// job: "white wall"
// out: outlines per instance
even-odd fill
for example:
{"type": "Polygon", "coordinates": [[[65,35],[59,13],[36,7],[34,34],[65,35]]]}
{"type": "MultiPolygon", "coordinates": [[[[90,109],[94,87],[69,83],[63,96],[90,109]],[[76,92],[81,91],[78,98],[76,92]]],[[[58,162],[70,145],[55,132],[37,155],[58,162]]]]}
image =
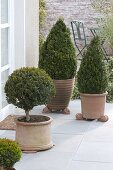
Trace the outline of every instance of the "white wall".
{"type": "Polygon", "coordinates": [[[38,15],[39,0],[26,0],[25,3],[25,45],[26,55],[25,53],[26,57],[26,65],[29,66],[36,66],[37,68],[38,62],[38,58],[39,44],[38,40],[39,42],[39,35],[38,31],[39,32],[38,28],[39,14],[38,15]]]}

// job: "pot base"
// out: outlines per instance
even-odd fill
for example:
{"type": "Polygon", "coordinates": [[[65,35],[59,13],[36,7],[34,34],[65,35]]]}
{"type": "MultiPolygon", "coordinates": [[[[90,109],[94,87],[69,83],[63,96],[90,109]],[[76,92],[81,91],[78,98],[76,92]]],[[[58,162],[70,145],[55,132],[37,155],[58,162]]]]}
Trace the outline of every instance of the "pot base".
{"type": "Polygon", "coordinates": [[[56,111],[57,113],[58,111],[64,114],[70,114],[70,110],[66,107],[65,109],[57,110],[51,109],[46,106],[43,110],[42,113],[51,113],[56,111]]]}
{"type": "Polygon", "coordinates": [[[107,122],[109,119],[107,115],[103,115],[105,116],[101,116],[98,120],[98,121],[103,122],[107,122]]]}
{"type": "MultiPolygon", "coordinates": [[[[93,119],[88,119],[84,118],[82,113],[77,113],[75,117],[76,117],[76,120],[95,120],[93,119]]],[[[101,122],[107,122],[109,118],[108,117],[107,115],[104,115],[102,116],[98,119],[97,120],[101,122]]]]}
{"type": "Polygon", "coordinates": [[[43,145],[39,147],[35,147],[31,146],[33,147],[28,147],[20,145],[20,149],[21,148],[23,153],[35,153],[39,151],[42,151],[50,149],[54,146],[53,142],[50,143],[50,144],[43,146],[45,145],[43,145]]]}

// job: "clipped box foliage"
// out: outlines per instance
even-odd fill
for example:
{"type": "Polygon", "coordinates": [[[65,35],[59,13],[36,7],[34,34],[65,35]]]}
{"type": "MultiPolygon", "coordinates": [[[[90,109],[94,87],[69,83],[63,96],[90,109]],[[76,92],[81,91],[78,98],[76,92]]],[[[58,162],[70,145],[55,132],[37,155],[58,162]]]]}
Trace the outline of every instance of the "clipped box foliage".
{"type": "Polygon", "coordinates": [[[79,92],[83,93],[94,94],[100,94],[106,92],[108,84],[108,79],[107,70],[104,62],[103,61],[104,55],[101,48],[100,43],[99,37],[95,37],[91,42],[88,47],[86,52],[83,54],[83,58],[81,62],[80,69],[79,69],[77,77],[78,85],[79,92]]]}
{"type": "Polygon", "coordinates": [[[18,144],[14,141],[7,139],[0,139],[0,167],[3,167],[4,169],[8,168],[12,168],[13,167],[15,163],[19,161],[21,157],[21,150],[18,144]]]}
{"type": "Polygon", "coordinates": [[[27,115],[29,111],[33,109],[33,107],[38,105],[45,104],[47,103],[51,96],[53,96],[55,92],[55,88],[52,80],[50,77],[45,71],[38,68],[33,68],[35,67],[29,68],[31,67],[24,67],[26,68],[21,68],[14,71],[9,77],[5,85],[5,88],[6,98],[8,102],[9,103],[13,104],[19,108],[24,109],[27,115]]]}
{"type": "Polygon", "coordinates": [[[60,80],[60,79],[64,80],[66,79],[70,79],[74,77],[76,73],[76,58],[75,49],[71,40],[70,36],[70,32],[68,28],[66,26],[63,20],[64,19],[59,19],[53,27],[50,32],[47,38],[42,47],[40,55],[39,63],[39,67],[43,69],[50,75],[52,79],[60,80]]]}

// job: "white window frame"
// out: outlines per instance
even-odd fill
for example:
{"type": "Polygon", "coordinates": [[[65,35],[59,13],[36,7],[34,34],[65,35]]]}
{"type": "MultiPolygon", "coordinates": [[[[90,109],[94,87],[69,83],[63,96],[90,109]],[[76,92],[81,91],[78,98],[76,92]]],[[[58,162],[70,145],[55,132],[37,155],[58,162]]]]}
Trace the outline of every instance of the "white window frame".
{"type": "MultiPolygon", "coordinates": [[[[1,66],[1,54],[0,57],[0,94],[2,94],[2,87],[1,89],[2,85],[1,76],[2,72],[9,69],[9,75],[14,69],[14,0],[8,0],[8,23],[3,24],[2,25],[0,20],[0,52],[1,50],[1,30],[7,28],[8,28],[8,62],[9,60],[8,64],[2,67],[1,66]]],[[[0,110],[4,110],[5,108],[6,107],[2,108],[2,97],[4,96],[1,96],[0,99],[0,110]]],[[[1,17],[1,11],[0,13],[0,19],[1,17]]],[[[1,3],[0,5],[0,10],[1,8],[1,3]]],[[[7,104],[6,108],[8,106],[7,104]]]]}

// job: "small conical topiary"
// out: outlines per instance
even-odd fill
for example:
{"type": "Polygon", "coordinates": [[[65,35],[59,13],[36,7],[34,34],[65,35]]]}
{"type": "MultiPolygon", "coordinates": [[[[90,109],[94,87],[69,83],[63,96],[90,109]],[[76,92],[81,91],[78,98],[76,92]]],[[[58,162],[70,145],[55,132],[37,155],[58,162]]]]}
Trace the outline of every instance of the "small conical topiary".
{"type": "Polygon", "coordinates": [[[107,70],[104,62],[103,61],[104,55],[101,48],[99,37],[98,36],[94,38],[89,45],[86,52],[83,54],[83,58],[81,62],[80,69],[79,69],[77,77],[78,85],[79,92],[83,93],[94,94],[100,94],[106,92],[108,84],[108,79],[107,70]]]}
{"type": "Polygon", "coordinates": [[[39,67],[43,69],[50,75],[52,79],[60,80],[60,79],[64,80],[66,79],[70,79],[74,77],[76,73],[76,58],[75,49],[73,44],[71,40],[70,33],[69,29],[66,26],[63,20],[64,19],[59,19],[53,27],[50,32],[46,40],[43,45],[40,55],[39,63],[39,67]]]}

